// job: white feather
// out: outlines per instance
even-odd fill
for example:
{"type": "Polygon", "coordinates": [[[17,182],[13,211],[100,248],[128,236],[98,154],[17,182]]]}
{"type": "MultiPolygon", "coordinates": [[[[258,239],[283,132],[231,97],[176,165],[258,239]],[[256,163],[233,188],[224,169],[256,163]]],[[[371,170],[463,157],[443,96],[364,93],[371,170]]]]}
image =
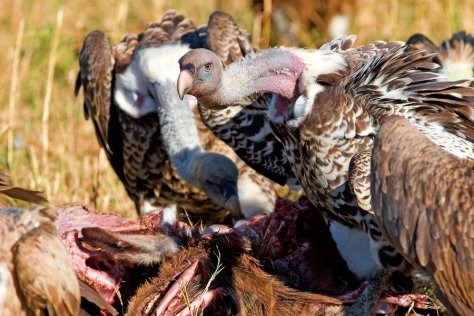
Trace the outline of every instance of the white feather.
{"type": "MultiPolygon", "coordinates": [[[[294,104],[293,113],[294,118],[288,122],[289,125],[296,127],[303,118],[310,113],[311,110],[317,96],[320,92],[324,91],[324,87],[317,83],[317,78],[323,74],[337,73],[347,67],[347,62],[344,56],[336,52],[331,51],[317,50],[292,49],[292,52],[299,57],[304,64],[305,68],[299,79],[298,86],[299,97],[297,99],[294,104]]],[[[270,108],[269,113],[274,115],[275,111],[270,108]]]]}
{"type": "Polygon", "coordinates": [[[180,70],[178,60],[186,53],[190,50],[188,45],[177,44],[173,45],[164,45],[157,47],[152,47],[144,49],[138,51],[136,58],[137,63],[144,76],[150,81],[161,83],[171,82],[176,83],[180,70]]]}
{"type": "Polygon", "coordinates": [[[329,226],[331,234],[341,255],[346,262],[350,271],[351,270],[360,280],[365,280],[371,277],[376,272],[380,270],[381,266],[374,260],[370,250],[370,242],[368,234],[359,229],[352,229],[335,221],[329,221],[329,226]]]}
{"type": "Polygon", "coordinates": [[[179,66],[178,61],[180,57],[190,50],[187,45],[175,44],[173,45],[165,45],[157,47],[151,47],[139,50],[134,57],[131,63],[123,73],[116,74],[116,84],[114,94],[114,99],[119,108],[133,117],[138,118],[157,110],[157,103],[149,93],[149,83],[156,82],[162,85],[169,81],[175,84],[179,74],[179,66]]]}
{"type": "Polygon", "coordinates": [[[442,126],[435,122],[427,122],[420,120],[415,117],[407,115],[406,117],[426,136],[434,143],[454,155],[460,158],[465,159],[474,160],[474,144],[471,142],[461,137],[455,135],[445,130],[442,126]]]}

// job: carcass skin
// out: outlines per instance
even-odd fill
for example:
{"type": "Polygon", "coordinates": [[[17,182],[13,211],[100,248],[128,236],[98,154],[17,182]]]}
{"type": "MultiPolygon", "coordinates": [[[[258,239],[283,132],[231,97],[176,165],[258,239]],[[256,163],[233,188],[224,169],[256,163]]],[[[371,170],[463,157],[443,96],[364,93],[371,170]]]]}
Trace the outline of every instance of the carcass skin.
{"type": "MultiPolygon", "coordinates": [[[[279,201],[274,214],[255,216],[249,221],[237,223],[235,228],[218,225],[201,230],[194,229],[172,217],[167,210],[135,220],[125,219],[109,214],[97,214],[83,206],[71,206],[56,209],[56,224],[81,280],[90,285],[109,303],[114,303],[117,310],[127,310],[127,315],[191,315],[189,309],[200,309],[211,315],[355,315],[368,314],[366,307],[352,303],[371,288],[363,291],[365,284],[360,285],[341,259],[331,238],[325,222],[304,197],[297,202],[279,201]]],[[[371,308],[392,316],[399,306],[428,308],[427,296],[384,292],[385,297],[371,308]]]]}

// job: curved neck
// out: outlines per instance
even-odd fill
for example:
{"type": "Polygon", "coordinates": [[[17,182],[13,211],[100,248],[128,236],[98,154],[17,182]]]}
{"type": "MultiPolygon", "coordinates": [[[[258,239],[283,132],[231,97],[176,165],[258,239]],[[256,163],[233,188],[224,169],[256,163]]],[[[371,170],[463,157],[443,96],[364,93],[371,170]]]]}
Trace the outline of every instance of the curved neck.
{"type": "Polygon", "coordinates": [[[300,59],[289,49],[281,48],[273,48],[257,53],[248,55],[246,58],[232,64],[223,71],[221,84],[217,91],[209,96],[201,97],[199,101],[205,104],[230,105],[237,103],[241,99],[256,93],[272,92],[280,95],[288,99],[292,99],[295,94],[296,84],[299,77],[304,69],[304,65],[300,59]]]}
{"type": "Polygon", "coordinates": [[[177,170],[181,178],[193,185],[196,186],[196,181],[193,175],[193,164],[194,158],[204,152],[199,136],[193,112],[190,103],[185,99],[181,101],[175,91],[175,83],[170,81],[164,84],[160,84],[154,83],[152,89],[159,103],[157,111],[160,123],[160,131],[165,148],[170,159],[177,170]]]}

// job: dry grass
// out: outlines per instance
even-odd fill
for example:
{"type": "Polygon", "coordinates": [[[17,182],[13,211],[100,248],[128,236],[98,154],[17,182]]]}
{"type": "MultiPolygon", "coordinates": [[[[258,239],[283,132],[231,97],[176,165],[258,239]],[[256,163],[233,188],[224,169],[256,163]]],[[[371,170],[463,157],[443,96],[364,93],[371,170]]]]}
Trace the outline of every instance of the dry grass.
{"type": "Polygon", "coordinates": [[[76,73],[78,69],[77,55],[85,35],[96,27],[105,31],[113,43],[117,42],[123,33],[141,31],[148,22],[159,19],[166,10],[173,7],[185,13],[199,24],[205,23],[210,12],[216,9],[224,10],[234,15],[241,26],[258,34],[252,41],[263,46],[287,42],[284,36],[275,32],[270,16],[273,11],[281,8],[293,26],[295,41],[303,47],[318,46],[328,36],[324,33],[328,23],[328,15],[341,11],[352,15],[350,32],[358,34],[360,43],[376,39],[405,39],[415,32],[423,32],[429,35],[437,42],[449,36],[453,32],[463,28],[474,33],[474,0],[455,1],[443,0],[399,0],[333,1],[329,4],[312,0],[299,0],[291,2],[264,0],[253,5],[249,0],[236,2],[215,0],[173,1],[150,0],[141,2],[124,0],[116,1],[5,0],[0,2],[0,21],[2,28],[0,35],[0,101],[0,169],[10,174],[14,184],[44,190],[52,204],[73,203],[89,204],[101,210],[116,210],[120,214],[133,215],[133,206],[98,146],[91,123],[83,120],[81,97],[75,100],[73,93],[76,73]]]}

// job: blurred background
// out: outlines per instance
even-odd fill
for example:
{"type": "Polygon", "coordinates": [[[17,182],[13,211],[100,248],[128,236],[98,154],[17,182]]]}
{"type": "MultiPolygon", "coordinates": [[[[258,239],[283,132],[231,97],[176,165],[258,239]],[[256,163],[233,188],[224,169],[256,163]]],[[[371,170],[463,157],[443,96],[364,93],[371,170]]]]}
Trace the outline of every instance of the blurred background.
{"type": "Polygon", "coordinates": [[[257,48],[275,45],[294,45],[304,47],[317,47],[342,31],[358,35],[357,45],[374,40],[406,40],[414,33],[424,33],[437,44],[451,37],[452,33],[463,29],[474,34],[474,0],[333,0],[329,1],[307,0],[284,1],[258,0],[177,0],[173,1],[153,0],[141,1],[119,0],[64,1],[56,0],[0,0],[0,62],[1,66],[0,79],[0,170],[9,174],[13,184],[43,190],[52,205],[71,203],[87,204],[103,211],[113,210],[124,215],[135,215],[134,207],[108,163],[104,153],[100,151],[91,122],[84,121],[81,92],[79,98],[74,98],[74,88],[78,67],[77,57],[86,34],[93,29],[100,29],[107,34],[112,44],[116,44],[125,33],[142,31],[149,22],[161,19],[166,10],[173,8],[184,13],[198,25],[206,23],[210,13],[215,10],[222,10],[232,14],[240,26],[252,34],[252,42],[257,48]]]}

